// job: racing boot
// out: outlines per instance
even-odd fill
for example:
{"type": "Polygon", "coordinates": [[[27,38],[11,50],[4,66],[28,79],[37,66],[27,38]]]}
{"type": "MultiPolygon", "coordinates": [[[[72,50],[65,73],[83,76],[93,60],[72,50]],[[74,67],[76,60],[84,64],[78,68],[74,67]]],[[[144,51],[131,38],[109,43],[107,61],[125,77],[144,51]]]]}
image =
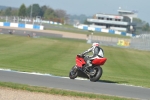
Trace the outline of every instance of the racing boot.
{"type": "Polygon", "coordinates": [[[85,69],[89,69],[92,65],[90,60],[87,60],[87,62],[85,66],[85,69]]]}
{"type": "Polygon", "coordinates": [[[90,60],[87,60],[87,68],[91,67],[92,65],[90,60]]]}

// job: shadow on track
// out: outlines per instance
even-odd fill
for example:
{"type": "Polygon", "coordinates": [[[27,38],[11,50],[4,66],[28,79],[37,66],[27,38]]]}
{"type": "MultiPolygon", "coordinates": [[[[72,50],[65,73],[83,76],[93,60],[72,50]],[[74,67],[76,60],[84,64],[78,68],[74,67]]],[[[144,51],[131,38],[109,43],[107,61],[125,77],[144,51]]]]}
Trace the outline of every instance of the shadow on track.
{"type": "Polygon", "coordinates": [[[98,82],[109,83],[119,83],[117,82],[106,80],[100,80],[96,82],[98,82]]]}

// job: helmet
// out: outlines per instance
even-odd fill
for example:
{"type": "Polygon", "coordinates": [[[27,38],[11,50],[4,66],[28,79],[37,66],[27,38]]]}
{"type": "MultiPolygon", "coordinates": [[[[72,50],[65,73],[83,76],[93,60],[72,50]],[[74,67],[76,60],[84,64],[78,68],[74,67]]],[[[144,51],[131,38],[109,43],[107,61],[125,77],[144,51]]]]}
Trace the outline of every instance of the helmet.
{"type": "Polygon", "coordinates": [[[92,46],[99,46],[99,43],[93,43],[92,46]]]}

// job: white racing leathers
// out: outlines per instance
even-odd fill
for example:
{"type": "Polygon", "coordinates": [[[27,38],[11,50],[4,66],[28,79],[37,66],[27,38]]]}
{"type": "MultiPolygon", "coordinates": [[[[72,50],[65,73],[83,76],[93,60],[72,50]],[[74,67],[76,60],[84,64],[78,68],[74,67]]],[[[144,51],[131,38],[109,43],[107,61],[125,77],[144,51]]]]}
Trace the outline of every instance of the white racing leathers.
{"type": "Polygon", "coordinates": [[[90,52],[93,52],[93,55],[88,57],[86,57],[84,58],[86,62],[89,67],[92,66],[90,62],[92,62],[90,61],[96,58],[103,58],[104,57],[104,53],[103,49],[98,46],[94,46],[90,48],[82,54],[84,54],[84,55],[90,52]]]}

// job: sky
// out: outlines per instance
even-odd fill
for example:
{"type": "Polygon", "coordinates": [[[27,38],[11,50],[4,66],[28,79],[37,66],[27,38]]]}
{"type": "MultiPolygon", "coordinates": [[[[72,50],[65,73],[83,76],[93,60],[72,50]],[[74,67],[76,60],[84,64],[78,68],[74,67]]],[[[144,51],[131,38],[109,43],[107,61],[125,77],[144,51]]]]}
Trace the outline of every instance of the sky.
{"type": "Polygon", "coordinates": [[[117,14],[117,11],[119,7],[126,10],[137,10],[138,12],[138,17],[144,21],[150,23],[150,0],[0,0],[0,5],[6,6],[17,7],[19,8],[22,3],[23,5],[23,3],[28,7],[29,5],[37,3],[38,4],[41,6],[46,5],[54,9],[60,9],[65,10],[67,14],[76,15],[84,14],[88,16],[92,16],[97,13],[115,14],[117,14]]]}

